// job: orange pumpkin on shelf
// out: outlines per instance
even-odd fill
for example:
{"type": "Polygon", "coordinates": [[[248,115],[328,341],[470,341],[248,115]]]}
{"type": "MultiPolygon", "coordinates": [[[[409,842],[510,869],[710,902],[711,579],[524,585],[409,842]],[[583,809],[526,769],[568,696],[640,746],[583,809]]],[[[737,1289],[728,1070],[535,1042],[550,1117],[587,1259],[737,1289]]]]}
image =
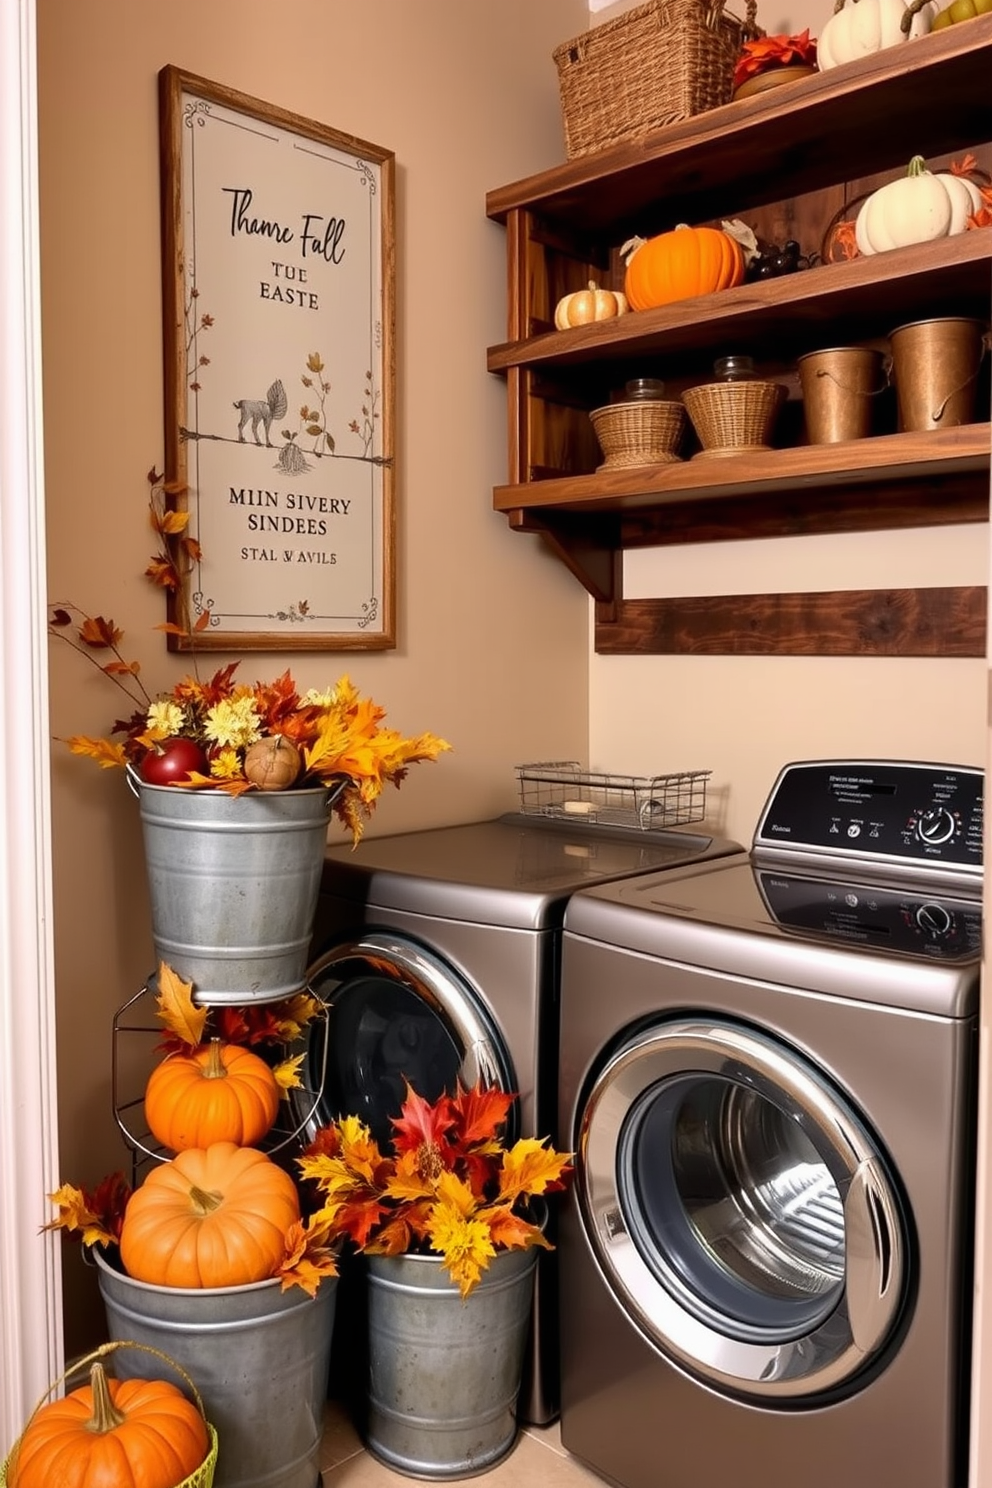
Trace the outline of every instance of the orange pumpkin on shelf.
{"type": "Polygon", "coordinates": [[[12,1454],[5,1479],[9,1488],[81,1488],[86,1484],[113,1484],[115,1488],[175,1488],[203,1464],[211,1449],[207,1426],[199,1410],[175,1385],[162,1380],[109,1380],[100,1362],[92,1364],[89,1384],[37,1409],[12,1454]]]}
{"type": "Polygon", "coordinates": [[[217,1288],[249,1284],[273,1277],[285,1257],[287,1231],[301,1218],[297,1191],[291,1176],[259,1150],[219,1141],[203,1149],[190,1148],[152,1170],[128,1201],[120,1234],[120,1255],[123,1268],[133,1279],[160,1286],[184,1288],[217,1288]]]}
{"type": "Polygon", "coordinates": [[[634,238],[622,251],[630,249],[625,278],[625,293],[632,309],[645,310],[735,286],[743,282],[745,267],[744,252],[740,244],[726,232],[716,228],[679,225],[673,230],[646,240],[634,238]]]}
{"type": "Polygon", "coordinates": [[[153,1071],[145,1088],[145,1121],[156,1140],[173,1152],[206,1147],[218,1141],[228,1141],[244,1146],[255,1146],[270,1131],[278,1112],[281,1091],[271,1068],[262,1058],[245,1048],[215,1038],[187,1052],[170,1054],[153,1071]]]}

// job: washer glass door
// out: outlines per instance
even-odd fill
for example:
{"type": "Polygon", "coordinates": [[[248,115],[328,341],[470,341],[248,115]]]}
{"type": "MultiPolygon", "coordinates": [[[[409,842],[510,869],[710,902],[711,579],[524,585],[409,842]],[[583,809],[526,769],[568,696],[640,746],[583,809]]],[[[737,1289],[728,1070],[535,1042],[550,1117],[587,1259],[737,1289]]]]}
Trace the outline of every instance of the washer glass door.
{"type": "Polygon", "coordinates": [[[808,1062],[767,1036],[726,1021],[689,1019],[656,1025],[626,1043],[599,1074],[584,1108],[578,1142],[577,1191],[586,1230],[609,1280],[651,1341],[697,1375],[730,1392],[785,1403],[847,1387],[889,1342],[907,1300],[908,1223],[879,1146],[852,1107],[808,1062]]]}
{"type": "MultiPolygon", "coordinates": [[[[310,1087],[321,1090],[310,1124],[312,1128],[345,1114],[360,1117],[381,1145],[392,1136],[390,1118],[400,1113],[407,1082],[430,1103],[460,1081],[467,1089],[478,1082],[507,1091],[515,1090],[509,1056],[494,1024],[463,979],[431,951],[394,933],[370,931],[327,952],[308,971],[308,986],[328,1007],[327,1023],[315,1028],[305,1048],[310,1087]]],[[[506,1135],[515,1140],[516,1111],[511,1110],[506,1135]]]]}

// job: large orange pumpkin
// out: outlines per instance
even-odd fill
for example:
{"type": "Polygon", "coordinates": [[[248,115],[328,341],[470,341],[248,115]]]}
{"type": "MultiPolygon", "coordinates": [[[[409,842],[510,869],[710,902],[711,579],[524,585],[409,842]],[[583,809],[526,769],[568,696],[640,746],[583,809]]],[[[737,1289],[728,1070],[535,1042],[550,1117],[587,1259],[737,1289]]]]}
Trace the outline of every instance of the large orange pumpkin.
{"type": "Polygon", "coordinates": [[[284,1256],[287,1231],[301,1216],[296,1188],[290,1176],[259,1150],[221,1141],[203,1149],[191,1148],[152,1170],[127,1202],[120,1238],[120,1255],[125,1271],[136,1280],[162,1286],[182,1288],[214,1288],[247,1284],[273,1277],[284,1256]]]}
{"type": "Polygon", "coordinates": [[[738,242],[720,229],[680,225],[671,231],[649,239],[636,246],[628,260],[625,279],[625,292],[632,309],[642,310],[709,293],[737,285],[743,281],[745,268],[743,250],[738,242]]]}
{"type": "Polygon", "coordinates": [[[7,1476],[8,1488],[80,1488],[97,1483],[117,1488],[175,1488],[205,1461],[211,1446],[203,1416],[175,1385],[165,1381],[108,1379],[98,1361],[90,1372],[90,1383],[38,1409],[16,1447],[7,1476]]]}
{"type": "Polygon", "coordinates": [[[261,1141],[275,1122],[280,1100],[279,1086],[268,1063],[246,1048],[213,1039],[188,1053],[169,1054],[153,1071],[146,1088],[144,1105],[147,1124],[155,1139],[174,1152],[224,1141],[250,1147],[261,1141]]]}

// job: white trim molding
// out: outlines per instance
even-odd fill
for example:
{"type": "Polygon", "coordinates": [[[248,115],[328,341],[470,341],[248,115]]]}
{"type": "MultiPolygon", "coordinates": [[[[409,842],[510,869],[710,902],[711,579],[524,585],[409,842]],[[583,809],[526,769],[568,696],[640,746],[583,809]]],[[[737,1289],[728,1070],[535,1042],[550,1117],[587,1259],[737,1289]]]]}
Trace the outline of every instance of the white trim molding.
{"type": "Polygon", "coordinates": [[[63,1357],[61,1286],[57,1235],[39,1233],[52,1214],[46,1195],[58,1187],[48,719],[39,247],[35,0],[7,0],[0,8],[0,739],[18,742],[19,769],[0,771],[0,1457],[10,1448],[47,1386],[61,1374],[63,1357]]]}

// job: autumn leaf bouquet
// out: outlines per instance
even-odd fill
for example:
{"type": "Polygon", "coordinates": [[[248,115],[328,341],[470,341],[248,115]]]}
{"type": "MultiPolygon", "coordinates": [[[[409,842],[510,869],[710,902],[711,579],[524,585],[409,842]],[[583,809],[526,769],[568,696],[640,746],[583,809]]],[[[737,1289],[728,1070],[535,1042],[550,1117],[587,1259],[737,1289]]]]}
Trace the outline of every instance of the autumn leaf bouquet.
{"type": "MultiPolygon", "coordinates": [[[[129,768],[147,785],[223,791],[235,797],[247,792],[337,786],[333,809],[356,842],[386,783],[399,786],[412,764],[434,760],[451,745],[430,733],[408,738],[384,726],[385,710],[371,699],[362,697],[346,675],[326,689],[300,691],[288,669],[272,681],[243,682],[237,676],[239,661],[229,664],[202,678],[196,665],[196,638],[210,621],[207,610],[193,623],[166,622],[159,629],[185,638],[194,657],[194,670],[169,691],[153,695],[142,681],[140,664],[123,653],[124,631],[103,615],[91,616],[69,600],[52,606],[48,633],[71,646],[114,682],[129,700],[130,712],[112,724],[109,737],[70,736],[66,741],[71,752],[91,758],[102,768],[129,768]]],[[[161,544],[144,573],[150,581],[168,591],[178,606],[190,567],[200,554],[197,543],[184,532],[189,514],[175,508],[175,489],[153,470],[148,475],[150,522],[161,544]]]]}
{"type": "Polygon", "coordinates": [[[323,1216],[308,1213],[297,1181],[260,1146],[275,1126],[281,1101],[299,1084],[300,1055],[279,1060],[277,1050],[296,1043],[322,1007],[307,991],[275,1003],[211,1009],[193,1003],[192,987],[163,963],[159,966],[157,1010],[166,1034],[144,1092],[144,1116],[151,1136],[172,1156],[155,1164],[136,1188],[118,1171],[91,1189],[64,1184],[50,1196],[58,1215],[45,1229],[61,1229],[86,1245],[115,1250],[123,1272],[139,1282],[189,1289],[230,1287],[279,1278],[283,1290],[296,1284],[314,1297],[323,1277],[337,1275],[336,1238],[323,1216]]]}
{"type": "Polygon", "coordinates": [[[392,1117],[391,1151],[384,1152],[361,1119],[348,1115],[323,1127],[298,1162],[302,1177],[315,1185],[322,1202],[312,1217],[330,1243],[346,1242],[365,1254],[392,1256],[409,1253],[437,1254],[464,1299],[469,1295],[498,1251],[552,1247],[531,1212],[534,1197],[562,1189],[570,1172],[570,1156],[551,1149],[546,1141],[524,1138],[507,1147],[501,1139],[514,1096],[481,1085],[427,1102],[408,1085],[399,1117],[392,1117]]]}
{"type": "Polygon", "coordinates": [[[811,70],[815,68],[817,57],[816,39],[811,39],[808,28],[801,33],[792,35],[762,35],[745,41],[735,67],[733,85],[735,92],[751,80],[767,72],[784,68],[802,67],[811,70]]]}

